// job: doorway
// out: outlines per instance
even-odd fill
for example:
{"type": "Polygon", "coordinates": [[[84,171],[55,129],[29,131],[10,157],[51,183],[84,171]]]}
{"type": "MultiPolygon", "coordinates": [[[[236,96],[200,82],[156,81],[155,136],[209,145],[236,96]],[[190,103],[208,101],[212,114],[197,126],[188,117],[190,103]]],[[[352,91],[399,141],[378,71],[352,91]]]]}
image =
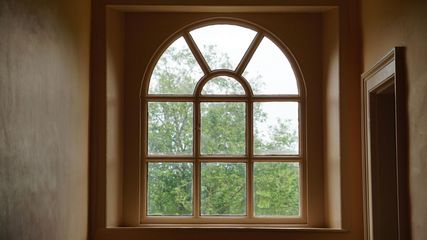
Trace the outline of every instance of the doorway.
{"type": "Polygon", "coordinates": [[[407,163],[405,111],[404,86],[402,82],[400,48],[396,48],[370,70],[362,75],[363,83],[363,98],[364,160],[364,180],[365,240],[398,240],[409,239],[407,202],[407,163]]]}

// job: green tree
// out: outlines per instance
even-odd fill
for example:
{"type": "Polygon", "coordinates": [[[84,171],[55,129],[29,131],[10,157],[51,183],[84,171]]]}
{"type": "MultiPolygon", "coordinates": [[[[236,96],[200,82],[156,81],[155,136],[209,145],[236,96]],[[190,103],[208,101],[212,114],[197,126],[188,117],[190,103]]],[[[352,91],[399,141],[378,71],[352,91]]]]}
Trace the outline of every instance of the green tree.
{"type": "Polygon", "coordinates": [[[262,163],[256,163],[254,169],[254,186],[256,194],[255,195],[255,214],[261,216],[275,215],[278,216],[295,216],[299,214],[299,191],[297,191],[299,187],[298,174],[299,169],[297,165],[293,163],[267,162],[262,163]]]}
{"type": "Polygon", "coordinates": [[[204,215],[242,215],[246,213],[246,198],[245,194],[246,182],[246,171],[244,163],[203,163],[201,173],[201,213],[204,215]]]}
{"type": "Polygon", "coordinates": [[[148,163],[148,180],[149,184],[148,189],[148,212],[151,215],[191,215],[192,211],[192,163],[148,163]]]}
{"type": "MultiPolygon", "coordinates": [[[[149,104],[148,148],[150,153],[160,155],[191,155],[193,150],[193,108],[191,103],[156,102],[149,104]]],[[[246,172],[244,164],[230,163],[208,163],[202,164],[201,179],[201,208],[202,214],[216,215],[239,214],[246,214],[246,172]]],[[[201,154],[209,154],[244,155],[245,151],[246,108],[244,103],[201,103],[201,129],[202,133],[201,146],[201,154]]],[[[163,163],[151,163],[148,172],[148,206],[149,214],[158,215],[187,215],[192,213],[192,163],[179,164],[163,163]]],[[[297,215],[299,211],[299,178],[298,167],[292,164],[280,163],[274,164],[256,164],[254,177],[255,191],[255,211],[257,215],[297,215]]],[[[197,80],[195,72],[199,71],[197,63],[189,50],[170,47],[165,52],[159,61],[151,79],[157,83],[152,85],[151,93],[168,93],[187,94],[192,93],[197,80]]],[[[258,141],[254,143],[259,149],[272,150],[290,150],[297,139],[296,131],[289,128],[289,123],[281,122],[275,127],[269,129],[273,137],[268,141],[258,141]]],[[[239,86],[222,77],[217,77],[213,91],[224,92],[231,92],[239,90],[239,86]]],[[[231,67],[227,55],[218,55],[215,46],[208,46],[206,57],[212,60],[220,59],[222,69],[231,67]]],[[[254,119],[261,122],[265,121],[267,114],[258,107],[254,107],[254,119]]],[[[260,86],[250,86],[255,89],[260,86]]]]}
{"type": "Polygon", "coordinates": [[[148,147],[149,153],[163,155],[180,155],[184,154],[188,155],[192,153],[193,127],[193,121],[192,123],[193,116],[192,105],[189,103],[154,102],[153,102],[148,103],[149,115],[148,147]]]}
{"type": "Polygon", "coordinates": [[[244,155],[245,151],[245,103],[238,103],[223,102],[219,103],[202,103],[201,108],[201,153],[210,155],[215,154],[238,155],[244,155]]]}

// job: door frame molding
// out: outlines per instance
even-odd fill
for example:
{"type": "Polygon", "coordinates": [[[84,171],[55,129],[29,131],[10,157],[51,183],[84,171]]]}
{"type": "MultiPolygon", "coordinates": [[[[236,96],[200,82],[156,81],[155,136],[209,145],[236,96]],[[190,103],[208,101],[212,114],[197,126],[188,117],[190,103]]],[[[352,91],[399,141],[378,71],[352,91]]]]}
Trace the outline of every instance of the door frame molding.
{"type": "Polygon", "coordinates": [[[395,47],[368,71],[362,74],[362,113],[363,169],[363,185],[364,215],[364,240],[374,240],[373,233],[372,196],[371,157],[371,142],[369,104],[370,94],[377,91],[381,91],[381,88],[394,85],[395,107],[396,165],[397,220],[397,228],[398,239],[403,240],[410,239],[409,207],[408,194],[408,153],[407,138],[408,140],[407,122],[406,89],[404,75],[403,57],[404,47],[395,47]]]}

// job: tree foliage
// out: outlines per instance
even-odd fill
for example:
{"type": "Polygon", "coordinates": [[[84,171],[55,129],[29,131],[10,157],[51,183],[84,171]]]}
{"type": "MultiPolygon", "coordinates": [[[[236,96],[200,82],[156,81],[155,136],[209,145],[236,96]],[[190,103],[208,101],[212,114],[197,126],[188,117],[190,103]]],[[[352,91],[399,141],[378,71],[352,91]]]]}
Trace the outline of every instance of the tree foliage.
{"type": "Polygon", "coordinates": [[[150,184],[148,188],[148,211],[150,215],[192,215],[192,182],[193,172],[191,163],[148,163],[148,181],[150,184]]]}
{"type": "Polygon", "coordinates": [[[152,102],[148,104],[149,111],[148,149],[150,154],[169,155],[180,155],[184,154],[189,155],[192,153],[193,135],[193,111],[191,103],[157,102],[152,102]]]}
{"type": "MultiPolygon", "coordinates": [[[[201,213],[205,215],[246,215],[247,189],[246,165],[242,163],[201,163],[201,213]]],[[[193,108],[192,103],[178,102],[150,102],[148,106],[148,146],[149,154],[162,155],[191,155],[193,151],[193,108]]],[[[211,103],[201,103],[201,153],[207,155],[245,155],[246,108],[245,103],[229,102],[215,102],[211,103]]],[[[255,215],[277,215],[290,216],[299,214],[299,165],[290,163],[255,163],[254,180],[255,215]]],[[[191,215],[193,211],[192,207],[193,163],[161,163],[149,163],[148,174],[148,215],[191,215]]],[[[182,94],[192,93],[195,85],[194,71],[197,71],[197,63],[189,50],[170,47],[165,52],[158,63],[152,77],[152,93],[160,93],[164,92],[182,94]]],[[[296,130],[289,127],[289,122],[282,121],[270,128],[272,139],[253,142],[257,149],[262,149],[266,151],[289,150],[297,140],[296,130]]],[[[223,92],[236,92],[240,86],[233,83],[228,79],[217,77],[215,86],[206,93],[223,92]]],[[[227,55],[218,56],[214,46],[208,46],[207,58],[214,59],[221,59],[223,69],[230,66],[227,55]]],[[[264,123],[267,115],[261,108],[254,106],[253,119],[264,123]]]]}
{"type": "Polygon", "coordinates": [[[222,103],[202,103],[201,108],[201,153],[209,155],[217,154],[232,155],[244,155],[245,151],[245,103],[220,102],[222,103]]]}
{"type": "Polygon", "coordinates": [[[299,183],[298,179],[299,175],[299,170],[298,165],[291,163],[269,162],[265,162],[261,163],[255,163],[254,168],[254,186],[256,194],[255,195],[255,214],[261,216],[267,216],[271,215],[282,216],[295,216],[299,214],[299,183]]]}
{"type": "Polygon", "coordinates": [[[201,170],[201,211],[202,215],[244,215],[246,212],[246,198],[245,194],[246,182],[246,169],[244,163],[203,163],[201,170]]]}

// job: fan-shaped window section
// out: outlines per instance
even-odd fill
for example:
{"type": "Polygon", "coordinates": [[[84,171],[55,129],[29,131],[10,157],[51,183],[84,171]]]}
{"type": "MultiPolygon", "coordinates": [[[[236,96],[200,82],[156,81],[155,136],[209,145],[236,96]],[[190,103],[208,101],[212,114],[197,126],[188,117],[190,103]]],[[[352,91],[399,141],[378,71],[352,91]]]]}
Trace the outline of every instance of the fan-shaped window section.
{"type": "Polygon", "coordinates": [[[149,94],[192,94],[197,81],[203,76],[203,72],[183,37],[181,37],[171,44],[161,56],[154,69],[150,81],[149,90],[149,94]]]}
{"type": "Polygon", "coordinates": [[[209,66],[212,70],[219,69],[227,69],[234,70],[238,65],[253,39],[256,34],[256,32],[247,28],[234,25],[220,24],[212,25],[196,29],[190,32],[190,33],[197,45],[209,66]]]}
{"type": "Polygon", "coordinates": [[[202,91],[202,95],[244,95],[245,93],[244,89],[238,81],[230,77],[224,76],[220,76],[212,79],[207,82],[204,86],[202,91]]]}
{"type": "Polygon", "coordinates": [[[282,51],[268,38],[264,37],[254,54],[243,74],[244,77],[248,80],[252,87],[255,94],[260,94],[264,95],[269,94],[298,94],[298,88],[295,74],[288,59],[282,51]]]}

